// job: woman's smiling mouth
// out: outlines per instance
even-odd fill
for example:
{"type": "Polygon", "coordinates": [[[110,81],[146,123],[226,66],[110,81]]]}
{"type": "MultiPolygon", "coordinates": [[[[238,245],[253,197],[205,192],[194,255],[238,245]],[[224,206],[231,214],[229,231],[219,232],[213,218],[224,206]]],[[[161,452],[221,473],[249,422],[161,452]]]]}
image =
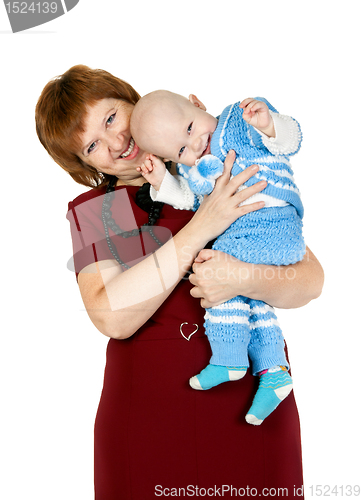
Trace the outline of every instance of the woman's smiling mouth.
{"type": "Polygon", "coordinates": [[[129,142],[127,150],[122,153],[118,158],[119,159],[132,159],[136,157],[139,151],[139,149],[135,142],[133,138],[131,137],[129,142]]]}

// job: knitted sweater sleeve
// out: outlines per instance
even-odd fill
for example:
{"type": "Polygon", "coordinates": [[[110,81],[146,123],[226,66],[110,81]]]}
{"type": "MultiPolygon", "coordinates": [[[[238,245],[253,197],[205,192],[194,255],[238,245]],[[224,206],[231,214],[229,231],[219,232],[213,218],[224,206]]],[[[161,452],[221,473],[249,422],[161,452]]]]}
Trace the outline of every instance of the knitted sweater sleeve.
{"type": "Polygon", "coordinates": [[[156,191],[151,185],[150,190],[150,195],[152,200],[166,203],[172,206],[176,209],[187,210],[194,210],[196,203],[196,196],[189,187],[187,179],[179,175],[174,176],[166,170],[164,178],[158,191],[156,191]]]}
{"type": "Polygon", "coordinates": [[[276,134],[276,138],[271,138],[267,136],[260,131],[255,129],[261,136],[264,146],[269,150],[271,154],[276,155],[290,156],[296,154],[300,148],[302,140],[302,134],[299,123],[291,117],[286,115],[282,115],[276,112],[269,110],[271,116],[273,120],[276,134]]]}

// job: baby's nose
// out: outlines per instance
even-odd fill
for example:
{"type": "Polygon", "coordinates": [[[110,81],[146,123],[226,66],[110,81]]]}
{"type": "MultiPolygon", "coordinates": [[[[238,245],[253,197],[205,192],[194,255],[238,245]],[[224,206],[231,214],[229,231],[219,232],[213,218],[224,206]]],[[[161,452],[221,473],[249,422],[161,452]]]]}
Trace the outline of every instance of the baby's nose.
{"type": "Polygon", "coordinates": [[[194,152],[199,152],[200,149],[202,144],[201,137],[198,137],[194,139],[193,144],[193,148],[192,148],[194,152]]]}

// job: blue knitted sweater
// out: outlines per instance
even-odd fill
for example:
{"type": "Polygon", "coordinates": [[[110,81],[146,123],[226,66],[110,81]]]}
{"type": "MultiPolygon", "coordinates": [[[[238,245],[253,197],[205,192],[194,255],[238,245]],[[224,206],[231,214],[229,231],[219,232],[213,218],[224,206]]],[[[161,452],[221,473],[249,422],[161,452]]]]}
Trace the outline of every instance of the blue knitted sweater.
{"type": "MultiPolygon", "coordinates": [[[[211,143],[211,153],[224,163],[228,150],[233,149],[236,153],[236,159],[232,171],[232,175],[236,175],[252,164],[259,164],[259,171],[244,184],[250,186],[261,180],[266,180],[268,184],[263,193],[284,201],[294,206],[302,219],[304,211],[299,191],[295,183],[291,166],[289,160],[289,156],[296,154],[299,150],[302,139],[302,135],[298,121],[299,137],[299,146],[293,153],[286,155],[272,155],[263,143],[261,135],[242,118],[243,110],[239,107],[240,101],[226,107],[220,116],[217,127],[212,136],[211,143]]],[[[186,176],[190,168],[180,164],[178,168],[180,175],[186,176]]],[[[264,98],[255,98],[266,103],[270,110],[277,112],[275,108],[264,98]]]]}

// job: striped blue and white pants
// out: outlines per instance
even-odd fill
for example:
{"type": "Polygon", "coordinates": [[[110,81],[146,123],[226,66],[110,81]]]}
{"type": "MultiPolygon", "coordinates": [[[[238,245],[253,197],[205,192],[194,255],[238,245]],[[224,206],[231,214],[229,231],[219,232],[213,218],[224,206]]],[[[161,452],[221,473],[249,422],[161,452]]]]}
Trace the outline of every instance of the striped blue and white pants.
{"type": "Polygon", "coordinates": [[[262,301],[253,300],[241,296],[237,296],[227,302],[206,310],[205,319],[205,328],[212,351],[211,364],[227,366],[249,366],[249,357],[252,363],[252,371],[254,375],[263,370],[277,365],[288,367],[284,349],[284,339],[273,308],[262,301]]]}
{"type": "MultiPolygon", "coordinates": [[[[252,363],[253,374],[276,365],[288,366],[284,350],[284,339],[273,308],[261,301],[253,300],[242,296],[238,296],[225,303],[206,310],[205,319],[205,332],[210,342],[212,350],[212,357],[209,363],[226,366],[249,366],[249,357],[252,363]]],[[[217,238],[212,248],[232,255],[242,261],[256,264],[275,265],[285,265],[292,264],[302,259],[305,252],[305,245],[302,234],[302,222],[294,206],[266,208],[246,215],[238,219],[221,235],[217,238]]]]}

